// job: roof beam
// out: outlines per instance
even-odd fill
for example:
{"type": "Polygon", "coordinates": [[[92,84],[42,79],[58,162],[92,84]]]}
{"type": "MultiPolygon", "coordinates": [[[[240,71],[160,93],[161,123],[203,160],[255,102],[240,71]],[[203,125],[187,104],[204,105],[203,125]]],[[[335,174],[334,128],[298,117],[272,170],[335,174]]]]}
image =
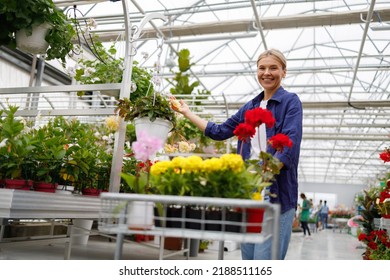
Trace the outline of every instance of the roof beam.
{"type": "MultiPolygon", "coordinates": [[[[356,10],[354,11],[339,12],[335,13],[331,12],[285,16],[265,17],[261,19],[261,24],[262,30],[297,28],[327,26],[358,24],[364,24],[361,18],[367,18],[367,10],[356,10]]],[[[245,32],[256,31],[256,22],[252,19],[241,19],[243,20],[222,21],[172,26],[162,26],[158,28],[167,38],[187,36],[195,36],[209,34],[224,33],[245,32]]],[[[377,16],[373,16],[371,23],[378,23],[390,21],[390,8],[378,8],[373,11],[377,16]]],[[[109,41],[117,38],[119,29],[114,32],[104,32],[104,30],[97,30],[96,32],[102,41],[109,41]]],[[[153,28],[145,28],[141,38],[156,38],[158,32],[153,28]]]]}

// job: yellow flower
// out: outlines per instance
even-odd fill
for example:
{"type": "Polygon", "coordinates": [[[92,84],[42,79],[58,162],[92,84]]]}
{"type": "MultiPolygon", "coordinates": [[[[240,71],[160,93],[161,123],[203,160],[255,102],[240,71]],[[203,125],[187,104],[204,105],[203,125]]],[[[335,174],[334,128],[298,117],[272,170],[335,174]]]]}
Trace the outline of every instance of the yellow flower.
{"type": "Polygon", "coordinates": [[[174,168],[178,168],[182,169],[184,165],[184,161],[187,160],[183,157],[179,156],[180,157],[176,157],[171,160],[172,167],[174,168]]]}
{"type": "Polygon", "coordinates": [[[212,158],[204,160],[202,166],[202,170],[206,172],[207,173],[220,170],[223,168],[223,161],[218,158],[212,158]]]}
{"type": "Polygon", "coordinates": [[[234,172],[241,172],[244,166],[244,162],[240,154],[225,154],[221,156],[221,159],[225,168],[228,169],[232,170],[234,172]]]}
{"type": "Polygon", "coordinates": [[[200,156],[189,156],[183,161],[183,165],[182,168],[188,172],[196,172],[200,170],[201,170],[203,160],[202,159],[200,156]]]}
{"type": "Polygon", "coordinates": [[[118,130],[119,126],[119,121],[117,117],[118,116],[111,116],[107,118],[105,122],[107,127],[109,130],[114,132],[118,130]]]}
{"type": "Polygon", "coordinates": [[[252,195],[252,199],[255,200],[263,200],[262,196],[260,192],[254,192],[252,195]]]}
{"type": "Polygon", "coordinates": [[[155,163],[151,166],[150,173],[152,175],[159,175],[164,173],[170,168],[172,168],[172,163],[169,161],[160,161],[155,163]]]}

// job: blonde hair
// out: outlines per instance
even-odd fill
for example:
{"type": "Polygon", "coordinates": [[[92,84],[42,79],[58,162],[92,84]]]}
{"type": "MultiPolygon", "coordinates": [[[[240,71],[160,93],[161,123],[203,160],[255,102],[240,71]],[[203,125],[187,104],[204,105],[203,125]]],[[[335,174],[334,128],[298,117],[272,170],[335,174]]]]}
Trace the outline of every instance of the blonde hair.
{"type": "Polygon", "coordinates": [[[282,69],[285,70],[287,65],[286,59],[282,52],[276,49],[269,49],[271,50],[267,50],[260,54],[257,60],[257,64],[258,64],[260,60],[264,58],[269,56],[273,56],[282,66],[282,69]]]}

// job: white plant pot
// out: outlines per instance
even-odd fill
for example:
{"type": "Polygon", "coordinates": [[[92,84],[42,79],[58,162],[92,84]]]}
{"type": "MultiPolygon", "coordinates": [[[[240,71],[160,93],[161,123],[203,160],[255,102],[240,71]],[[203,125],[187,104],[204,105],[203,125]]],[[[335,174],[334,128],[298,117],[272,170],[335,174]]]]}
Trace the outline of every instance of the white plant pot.
{"type": "Polygon", "coordinates": [[[93,221],[94,220],[78,219],[74,219],[73,222],[73,226],[71,236],[73,246],[74,245],[87,245],[89,238],[90,233],[88,232],[92,229],[93,221]]]}
{"type": "Polygon", "coordinates": [[[42,25],[33,26],[31,36],[27,36],[25,29],[22,29],[16,32],[15,36],[17,48],[23,51],[33,54],[45,54],[49,45],[47,41],[46,43],[45,37],[49,31],[50,25],[46,23],[40,24],[42,25]]]}
{"type": "Polygon", "coordinates": [[[74,190],[74,186],[60,185],[58,185],[56,189],[55,193],[60,194],[70,195],[72,194],[74,190]]]}
{"type": "Polygon", "coordinates": [[[141,118],[136,118],[134,121],[135,125],[135,129],[137,138],[138,138],[141,131],[145,131],[149,137],[150,136],[155,137],[162,140],[164,144],[168,138],[168,134],[172,128],[173,127],[171,122],[167,120],[157,118],[155,121],[151,122],[148,117],[145,117],[141,118]]]}
{"type": "Polygon", "coordinates": [[[153,202],[145,201],[133,201],[129,203],[127,213],[127,224],[129,228],[134,229],[152,229],[154,226],[154,204],[153,202]]]}
{"type": "Polygon", "coordinates": [[[114,90],[100,90],[100,93],[103,95],[111,96],[116,97],[118,97],[120,92],[120,90],[116,89],[112,89],[114,90]]]}

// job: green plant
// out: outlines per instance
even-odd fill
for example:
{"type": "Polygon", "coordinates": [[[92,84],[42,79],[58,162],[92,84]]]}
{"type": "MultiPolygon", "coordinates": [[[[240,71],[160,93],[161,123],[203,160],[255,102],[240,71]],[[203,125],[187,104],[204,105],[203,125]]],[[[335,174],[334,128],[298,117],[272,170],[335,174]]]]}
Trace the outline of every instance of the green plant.
{"type": "Polygon", "coordinates": [[[210,241],[206,240],[200,240],[199,245],[199,252],[204,252],[204,250],[208,249],[208,245],[210,244],[210,241]]]}
{"type": "Polygon", "coordinates": [[[47,60],[56,59],[60,59],[64,66],[66,55],[73,49],[73,45],[72,41],[76,33],[73,26],[62,11],[56,7],[52,0],[0,0],[0,23],[2,27],[0,34],[0,44],[7,45],[13,48],[16,48],[15,33],[20,30],[25,29],[26,35],[31,35],[33,26],[39,25],[45,23],[49,23],[50,27],[45,39],[49,44],[46,57],[47,60]]]}
{"type": "Polygon", "coordinates": [[[55,134],[51,131],[43,127],[33,133],[33,138],[35,141],[35,148],[31,155],[34,164],[32,166],[33,179],[36,181],[51,183],[58,183],[59,179],[60,170],[66,153],[65,146],[66,142],[64,137],[62,133],[55,134]]]}
{"type": "Polygon", "coordinates": [[[112,151],[113,141],[109,140],[108,129],[101,125],[94,124],[82,123],[76,119],[66,119],[60,116],[51,120],[44,129],[43,137],[56,138],[57,140],[51,147],[53,156],[56,155],[58,156],[63,155],[61,167],[59,171],[59,184],[72,185],[80,191],[87,187],[92,187],[96,189],[107,189],[108,185],[108,181],[112,159],[112,151]]]}
{"type": "Polygon", "coordinates": [[[36,148],[34,139],[30,135],[23,133],[25,126],[23,120],[15,116],[15,115],[19,107],[10,105],[8,109],[3,110],[4,117],[1,122],[0,139],[1,144],[0,149],[0,173],[3,178],[14,179],[31,179],[31,152],[36,148]]]}
{"type": "Polygon", "coordinates": [[[133,162],[134,166],[134,170],[129,171],[131,172],[126,172],[122,169],[121,177],[123,181],[123,188],[124,192],[135,193],[145,194],[150,193],[154,193],[154,187],[149,184],[150,168],[153,164],[153,162],[149,160],[145,162],[135,160],[133,162]]]}
{"type": "Polygon", "coordinates": [[[179,72],[176,72],[175,76],[172,81],[168,79],[167,80],[170,84],[175,86],[169,90],[174,95],[181,95],[183,94],[188,95],[192,94],[195,87],[199,86],[199,81],[195,81],[190,84],[190,77],[188,73],[186,73],[190,68],[194,64],[190,62],[190,51],[187,49],[183,49],[178,52],[178,62],[179,72]]]}
{"type": "MultiPolygon", "coordinates": [[[[124,67],[123,65],[124,61],[123,58],[114,58],[117,52],[115,44],[112,44],[107,50],[96,36],[93,37],[94,44],[94,48],[97,58],[93,59],[88,59],[82,58],[77,61],[77,67],[75,70],[75,74],[74,79],[83,84],[95,84],[118,83],[122,81],[124,67]]],[[[153,85],[151,84],[152,74],[148,69],[138,67],[138,62],[133,60],[132,75],[132,82],[130,100],[134,101],[139,98],[145,96],[147,92],[153,93],[153,85]]],[[[78,92],[78,96],[82,96],[85,92],[78,92]]]]}
{"type": "Polygon", "coordinates": [[[136,118],[148,117],[152,121],[156,120],[156,118],[161,118],[170,121],[175,128],[176,124],[176,116],[175,112],[171,109],[170,102],[165,97],[158,93],[150,94],[141,98],[136,99],[134,102],[126,98],[117,100],[119,101],[115,109],[115,113],[116,113],[126,121],[132,121],[136,118]]]}
{"type": "MultiPolygon", "coordinates": [[[[179,71],[175,73],[175,75],[172,79],[166,79],[167,82],[173,86],[169,91],[174,95],[189,95],[194,94],[194,89],[200,85],[200,81],[195,81],[190,84],[190,74],[188,73],[190,69],[194,64],[190,62],[190,51],[187,49],[183,49],[178,52],[178,63],[179,71]]],[[[204,89],[196,91],[198,94],[207,95],[211,95],[210,91],[204,89]]],[[[208,97],[198,96],[197,99],[204,99],[208,97]]],[[[195,104],[200,105],[201,103],[200,101],[196,101],[195,104]]]]}
{"type": "Polygon", "coordinates": [[[374,218],[381,218],[380,214],[376,206],[376,201],[379,197],[379,195],[383,188],[381,187],[372,187],[367,190],[364,190],[362,194],[361,194],[356,197],[357,203],[360,209],[360,214],[363,219],[362,225],[364,234],[368,234],[375,229],[374,224],[374,218]]]}

